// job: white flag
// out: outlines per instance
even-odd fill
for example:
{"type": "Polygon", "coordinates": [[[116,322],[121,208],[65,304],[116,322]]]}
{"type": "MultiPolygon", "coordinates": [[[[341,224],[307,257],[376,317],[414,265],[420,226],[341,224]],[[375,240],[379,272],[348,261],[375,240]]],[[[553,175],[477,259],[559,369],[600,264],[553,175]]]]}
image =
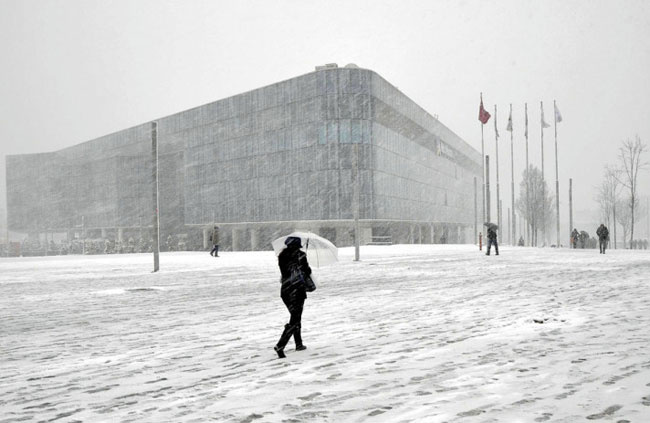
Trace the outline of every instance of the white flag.
{"type": "Polygon", "coordinates": [[[543,107],[541,110],[541,124],[542,128],[547,128],[551,126],[545,121],[543,107]]]}
{"type": "Polygon", "coordinates": [[[528,138],[528,122],[527,107],[527,103],[525,106],[525,137],[528,138]]]}
{"type": "Polygon", "coordinates": [[[557,123],[562,122],[562,117],[559,110],[555,104],[554,103],[555,119],[557,123]]]}

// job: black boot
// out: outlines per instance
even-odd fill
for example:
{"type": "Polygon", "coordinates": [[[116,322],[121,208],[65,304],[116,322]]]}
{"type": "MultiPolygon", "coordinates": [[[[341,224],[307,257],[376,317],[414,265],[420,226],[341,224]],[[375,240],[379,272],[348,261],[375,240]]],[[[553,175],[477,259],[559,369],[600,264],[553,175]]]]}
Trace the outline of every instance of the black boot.
{"type": "Polygon", "coordinates": [[[279,358],[285,358],[284,349],[286,345],[294,333],[295,327],[289,324],[285,324],[284,330],[277,344],[274,348],[279,358]]]}
{"type": "Polygon", "coordinates": [[[286,358],[286,354],[285,356],[283,349],[280,348],[276,345],[274,348],[274,349],[278,355],[278,358],[286,358]]]}
{"type": "Polygon", "coordinates": [[[307,347],[303,344],[301,334],[301,326],[297,324],[293,334],[296,347],[296,351],[301,351],[306,349],[307,347]]]}

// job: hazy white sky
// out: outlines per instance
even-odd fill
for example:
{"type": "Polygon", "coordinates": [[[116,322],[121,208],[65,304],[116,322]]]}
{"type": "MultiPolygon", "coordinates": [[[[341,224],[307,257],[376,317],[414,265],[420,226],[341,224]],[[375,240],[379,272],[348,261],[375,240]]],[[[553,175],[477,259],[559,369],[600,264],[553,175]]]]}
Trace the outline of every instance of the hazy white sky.
{"type": "MultiPolygon", "coordinates": [[[[558,127],[562,227],[567,226],[568,178],[573,178],[576,209],[596,208],[592,200],[605,164],[614,164],[620,142],[637,134],[650,144],[650,4],[647,0],[457,1],[304,1],[236,1],[86,0],[48,1],[0,0],[0,153],[4,155],[52,151],[166,115],[312,71],[314,66],[334,62],[342,66],[350,62],[376,71],[480,151],[479,92],[483,92],[485,105],[492,114],[496,103],[499,111],[501,186],[505,209],[510,200],[509,133],[505,131],[508,105],[513,103],[515,132],[515,175],[517,185],[524,161],[523,114],[525,101],[529,106],[530,162],[540,166],[539,101],[544,101],[547,120],[552,122],[552,103],[555,98],[565,120],[558,127]]],[[[545,172],[554,190],[553,128],[545,130],[545,172]]],[[[485,128],[486,148],[494,164],[494,133],[492,119],[485,128]]],[[[645,173],[641,190],[650,193],[650,176],[645,173]]],[[[2,159],[0,182],[4,204],[4,163],[2,159]]]]}

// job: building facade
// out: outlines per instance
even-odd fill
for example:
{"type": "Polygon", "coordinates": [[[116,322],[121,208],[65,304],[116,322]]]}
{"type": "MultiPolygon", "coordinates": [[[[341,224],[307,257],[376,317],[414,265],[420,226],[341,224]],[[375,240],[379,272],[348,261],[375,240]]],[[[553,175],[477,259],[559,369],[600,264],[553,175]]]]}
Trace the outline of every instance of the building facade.
{"type": "MultiPolygon", "coordinates": [[[[480,154],[375,72],[351,65],[341,68],[329,65],[307,74],[166,117],[157,120],[161,244],[168,238],[184,238],[186,244],[207,246],[210,228],[218,226],[222,248],[237,250],[270,248],[270,240],[288,231],[302,229],[317,232],[342,246],[354,243],[354,220],[358,215],[362,244],[381,241],[408,243],[471,242],[476,216],[476,186],[482,186],[480,154]]],[[[8,224],[11,231],[31,234],[64,233],[69,237],[125,239],[134,236],[149,236],[152,211],[152,126],[150,122],[55,152],[7,157],[8,224]]]]}

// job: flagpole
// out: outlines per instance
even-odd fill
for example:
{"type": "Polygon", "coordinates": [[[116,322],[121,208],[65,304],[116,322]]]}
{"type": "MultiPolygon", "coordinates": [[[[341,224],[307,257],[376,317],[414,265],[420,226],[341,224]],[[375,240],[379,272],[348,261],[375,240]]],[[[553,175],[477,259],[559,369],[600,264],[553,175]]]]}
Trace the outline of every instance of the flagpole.
{"type": "Polygon", "coordinates": [[[528,126],[527,107],[527,103],[525,103],[525,123],[526,127],[525,129],[526,151],[526,176],[527,174],[526,183],[526,222],[527,238],[526,242],[528,246],[532,246],[531,234],[530,219],[530,185],[529,181],[530,177],[529,172],[529,159],[528,126]]]}
{"type": "Polygon", "coordinates": [[[546,239],[545,201],[545,193],[544,160],[544,143],[543,132],[544,128],[543,109],[543,103],[544,102],[540,101],[541,119],[540,123],[541,139],[541,166],[542,184],[541,188],[542,190],[541,194],[542,208],[541,218],[542,222],[542,231],[543,243],[545,243],[546,239]]]}
{"type": "Polygon", "coordinates": [[[558,159],[557,136],[557,113],[556,102],[554,99],[554,121],[555,143],[555,163],[556,185],[556,219],[557,241],[557,247],[560,248],[560,218],[559,195],[559,188],[558,165],[558,159]]]}
{"type": "Polygon", "coordinates": [[[499,161],[499,155],[498,140],[499,136],[497,126],[497,105],[494,105],[494,113],[495,138],[496,158],[496,188],[497,220],[497,224],[500,230],[502,227],[500,203],[501,205],[500,196],[499,161]]]}
{"type": "MultiPolygon", "coordinates": [[[[513,136],[513,128],[512,125],[510,129],[511,135],[511,204],[512,221],[511,234],[511,245],[515,245],[516,235],[516,225],[514,216],[515,210],[515,202],[514,179],[514,159],[513,136]]],[[[510,104],[510,116],[512,119],[512,104],[510,104]]]]}
{"type": "Polygon", "coordinates": [[[483,181],[482,202],[483,222],[486,222],[486,184],[485,158],[484,149],[483,124],[481,124],[481,132],[482,162],[482,177],[483,181]]]}
{"type": "MultiPolygon", "coordinates": [[[[569,214],[570,224],[569,233],[572,233],[573,229],[573,215],[572,194],[572,178],[570,178],[569,181],[569,214]]],[[[573,248],[572,245],[569,245],[569,248],[573,248]]]]}
{"type": "MultiPolygon", "coordinates": [[[[482,177],[483,181],[482,196],[482,214],[483,222],[486,222],[486,178],[484,146],[484,123],[481,122],[481,144],[482,152],[481,150],[482,157],[481,161],[482,165],[482,177]]],[[[482,91],[480,95],[481,101],[482,105],[482,91]]]]}
{"type": "Polygon", "coordinates": [[[489,165],[489,156],[488,154],[485,158],[487,181],[486,184],[486,200],[487,218],[486,222],[491,222],[491,218],[490,213],[491,206],[490,202],[491,198],[490,192],[489,165]]]}
{"type": "Polygon", "coordinates": [[[508,207],[508,215],[507,213],[508,221],[508,232],[511,232],[507,235],[510,235],[510,245],[512,245],[512,225],[511,227],[512,222],[511,217],[512,219],[512,214],[510,211],[510,207],[508,207]]]}

